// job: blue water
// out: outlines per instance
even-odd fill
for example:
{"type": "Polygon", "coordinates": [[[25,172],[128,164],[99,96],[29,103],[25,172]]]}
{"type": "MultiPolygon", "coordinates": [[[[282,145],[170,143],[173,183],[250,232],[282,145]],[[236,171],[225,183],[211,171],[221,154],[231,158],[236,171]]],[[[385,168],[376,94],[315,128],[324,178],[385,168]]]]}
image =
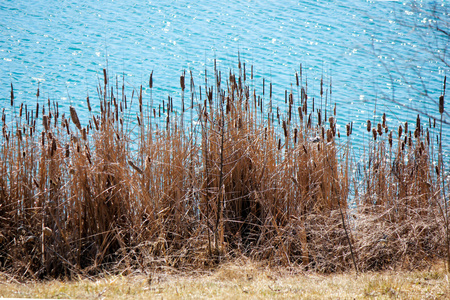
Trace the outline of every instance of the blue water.
{"type": "MultiPolygon", "coordinates": [[[[328,87],[332,79],[332,103],[336,102],[338,109],[338,125],[343,126],[349,121],[354,121],[355,145],[366,140],[365,123],[368,118],[378,121],[384,112],[388,117],[388,126],[398,126],[398,121],[415,120],[417,113],[403,108],[391,99],[438,117],[437,100],[442,90],[442,81],[449,68],[436,57],[449,46],[447,38],[421,27],[427,25],[429,8],[434,5],[439,15],[449,21],[447,1],[419,1],[423,13],[411,10],[408,2],[355,0],[351,1],[204,1],[135,1],[131,0],[79,1],[0,1],[0,95],[1,107],[9,111],[10,83],[14,85],[16,102],[35,103],[37,86],[39,81],[41,98],[56,100],[64,111],[70,105],[76,106],[82,121],[86,121],[85,95],[95,98],[98,78],[102,78],[102,69],[107,67],[110,76],[124,76],[128,87],[128,92],[142,84],[144,88],[144,99],[149,99],[148,80],[150,72],[154,69],[154,86],[153,97],[156,103],[170,95],[174,98],[175,106],[179,105],[179,77],[184,69],[192,71],[198,85],[203,81],[205,68],[212,74],[214,58],[223,72],[237,68],[238,51],[246,66],[254,65],[255,85],[260,87],[263,76],[267,82],[273,82],[275,103],[284,103],[284,91],[295,84],[295,73],[302,63],[304,77],[308,78],[310,97],[318,98],[320,79],[322,75],[328,87]]],[[[446,142],[450,140],[447,129],[446,142]]]]}

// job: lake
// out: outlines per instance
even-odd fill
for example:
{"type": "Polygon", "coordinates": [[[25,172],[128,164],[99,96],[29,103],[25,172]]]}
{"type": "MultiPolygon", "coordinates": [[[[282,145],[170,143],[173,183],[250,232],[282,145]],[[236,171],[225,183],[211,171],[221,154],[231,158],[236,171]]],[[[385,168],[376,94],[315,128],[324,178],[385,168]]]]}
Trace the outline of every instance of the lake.
{"type": "MultiPolygon", "coordinates": [[[[107,68],[109,76],[124,76],[128,90],[144,85],[144,99],[149,99],[148,78],[153,69],[155,103],[172,95],[178,109],[180,104],[179,76],[183,70],[191,70],[198,84],[204,81],[205,67],[211,77],[215,58],[221,71],[237,70],[238,53],[247,66],[254,65],[255,84],[261,91],[262,78],[273,83],[274,103],[284,103],[285,90],[290,90],[301,63],[303,75],[308,81],[310,97],[319,98],[320,80],[322,75],[327,88],[332,84],[332,98],[328,99],[329,111],[336,102],[338,109],[338,125],[342,128],[348,121],[354,121],[354,144],[357,150],[368,139],[365,130],[367,118],[379,122],[381,114],[386,113],[391,129],[397,127],[399,121],[415,121],[417,112],[403,108],[402,104],[439,117],[437,101],[442,91],[443,79],[449,68],[439,58],[448,47],[448,37],[429,28],[432,13],[445,20],[449,20],[447,1],[417,1],[418,9],[412,9],[408,1],[350,1],[228,1],[223,3],[207,1],[136,1],[130,0],[80,1],[14,1],[0,2],[0,81],[1,107],[10,113],[9,100],[11,82],[14,86],[16,102],[35,103],[37,86],[39,82],[41,99],[56,100],[64,111],[70,104],[76,107],[83,123],[87,120],[85,100],[88,94],[94,99],[103,68],[107,68]]],[[[450,140],[449,126],[444,125],[446,146],[450,140]]]]}

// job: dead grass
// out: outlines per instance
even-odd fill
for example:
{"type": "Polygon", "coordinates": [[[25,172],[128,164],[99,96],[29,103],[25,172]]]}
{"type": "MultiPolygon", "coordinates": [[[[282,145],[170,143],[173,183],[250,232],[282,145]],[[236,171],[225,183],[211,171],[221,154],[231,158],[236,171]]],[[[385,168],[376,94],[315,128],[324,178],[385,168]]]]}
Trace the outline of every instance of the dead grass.
{"type": "Polygon", "coordinates": [[[2,278],[0,297],[103,299],[264,299],[408,299],[447,299],[450,295],[450,287],[447,274],[443,264],[430,265],[428,270],[411,272],[401,271],[368,272],[357,276],[353,273],[339,273],[331,275],[323,275],[313,272],[305,272],[299,269],[279,268],[269,268],[263,264],[246,261],[222,264],[217,270],[198,273],[178,273],[173,271],[145,274],[131,274],[127,276],[113,275],[107,275],[101,278],[82,279],[71,281],[55,281],[19,283],[7,279],[7,277],[2,278]]]}

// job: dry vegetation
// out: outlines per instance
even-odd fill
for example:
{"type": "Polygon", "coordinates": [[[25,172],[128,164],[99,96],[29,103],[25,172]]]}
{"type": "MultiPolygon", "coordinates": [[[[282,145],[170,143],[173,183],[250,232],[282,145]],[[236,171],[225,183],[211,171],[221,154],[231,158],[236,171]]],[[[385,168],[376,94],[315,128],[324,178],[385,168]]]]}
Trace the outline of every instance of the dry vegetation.
{"type": "Polygon", "coordinates": [[[294,269],[283,267],[267,268],[264,263],[241,261],[223,264],[213,271],[191,272],[179,272],[169,269],[163,272],[134,273],[127,276],[115,275],[107,275],[95,278],[86,278],[69,282],[57,280],[37,282],[30,282],[25,284],[6,278],[0,284],[0,296],[7,297],[34,297],[76,299],[427,299],[448,299],[450,295],[450,287],[446,270],[442,264],[434,265],[427,270],[410,272],[398,271],[366,272],[357,276],[353,272],[339,273],[331,275],[320,274],[316,272],[304,272],[294,269]]]}
{"type": "MultiPolygon", "coordinates": [[[[351,149],[352,122],[340,134],[338,130],[336,108],[328,111],[310,96],[300,68],[291,91],[287,91],[284,106],[276,107],[272,98],[272,86],[263,82],[261,96],[254,85],[253,72],[239,62],[237,75],[230,72],[225,80],[215,67],[213,85],[205,79],[203,89],[195,86],[193,78],[183,73],[180,79],[181,95],[179,112],[175,111],[172,97],[156,105],[143,100],[143,87],[127,98],[124,84],[110,81],[104,69],[104,80],[98,87],[98,113],[94,113],[88,97],[89,123],[82,126],[75,108],[70,107],[70,115],[59,114],[58,103],[41,100],[38,89],[35,109],[22,105],[8,115],[3,110],[0,144],[0,271],[18,278],[69,278],[92,275],[107,271],[124,274],[138,270],[207,270],[221,262],[245,257],[274,266],[297,267],[324,273],[350,270],[365,271],[401,268],[410,269],[427,267],[434,262],[448,257],[448,220],[446,195],[449,183],[444,180],[441,137],[442,122],[417,118],[415,126],[405,123],[394,130],[389,128],[385,116],[376,124],[367,123],[371,138],[357,173],[350,172],[357,167],[351,149]]],[[[331,92],[321,80],[319,102],[331,101],[331,92]]],[[[444,113],[445,82],[439,112],[444,113]]],[[[147,89],[152,92],[153,82],[151,74],[147,89]]],[[[11,105],[14,105],[14,90],[11,84],[11,105]]]]}

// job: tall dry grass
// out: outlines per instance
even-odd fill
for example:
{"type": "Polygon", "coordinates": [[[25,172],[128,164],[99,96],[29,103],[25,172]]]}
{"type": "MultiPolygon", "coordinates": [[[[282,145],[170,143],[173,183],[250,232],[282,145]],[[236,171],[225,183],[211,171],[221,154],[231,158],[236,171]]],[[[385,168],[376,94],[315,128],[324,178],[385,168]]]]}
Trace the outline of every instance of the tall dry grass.
{"type": "MultiPolygon", "coordinates": [[[[445,173],[441,155],[436,170],[433,137],[438,130],[431,123],[423,124],[418,116],[415,131],[408,130],[407,123],[396,130],[389,129],[385,114],[377,126],[367,125],[371,136],[361,175],[351,175],[355,165],[351,149],[352,124],[348,123],[343,134],[338,131],[336,105],[332,111],[318,105],[303,78],[301,68],[296,75],[296,82],[286,94],[285,103],[275,108],[271,82],[267,93],[265,80],[260,95],[253,83],[253,66],[249,72],[239,60],[238,71],[223,78],[220,71],[214,67],[214,82],[197,87],[191,74],[182,73],[180,78],[181,98],[180,111],[174,110],[173,98],[164,99],[158,106],[153,106],[153,72],[150,76],[148,88],[142,86],[127,99],[124,82],[111,81],[105,69],[95,105],[101,113],[93,113],[91,100],[87,96],[88,124],[82,124],[73,106],[67,114],[60,114],[57,103],[40,99],[38,89],[35,109],[23,105],[8,116],[3,110],[0,158],[0,269],[20,277],[43,278],[97,273],[103,270],[125,270],[163,267],[200,268],[213,266],[221,261],[243,256],[277,265],[297,265],[323,272],[343,271],[352,268],[362,271],[400,266],[410,268],[423,266],[429,261],[449,257],[443,240],[448,241],[448,228],[445,173]],[[143,89],[150,90],[150,106],[145,103],[143,89]]],[[[331,99],[331,85],[329,92],[321,79],[319,98],[331,99]]],[[[14,106],[14,90],[11,84],[11,105],[14,106]]]]}

